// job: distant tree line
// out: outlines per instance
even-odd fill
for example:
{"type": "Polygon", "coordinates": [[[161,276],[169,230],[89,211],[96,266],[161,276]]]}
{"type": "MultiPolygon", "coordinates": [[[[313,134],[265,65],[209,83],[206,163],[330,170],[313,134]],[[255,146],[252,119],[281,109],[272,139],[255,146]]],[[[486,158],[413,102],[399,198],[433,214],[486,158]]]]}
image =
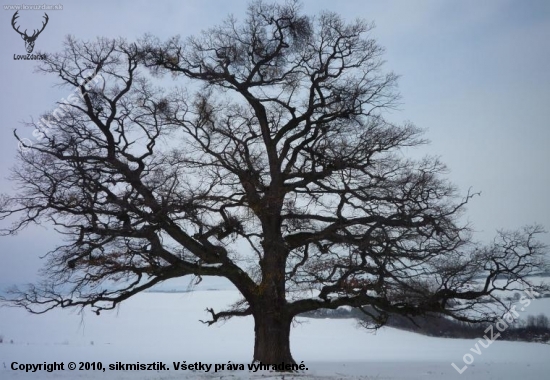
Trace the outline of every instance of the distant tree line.
{"type": "MultiPolygon", "coordinates": [[[[392,315],[388,320],[386,325],[392,327],[408,331],[416,332],[425,335],[437,337],[473,339],[483,337],[486,333],[487,325],[457,321],[434,314],[427,314],[423,316],[417,316],[409,318],[399,315],[392,315]]],[[[537,315],[528,315],[526,319],[519,319],[512,325],[501,331],[494,330],[500,333],[499,339],[511,341],[520,341],[550,343],[550,321],[549,317],[543,314],[537,315]]],[[[335,310],[322,309],[302,315],[311,318],[332,318],[336,319],[351,318],[357,319],[361,325],[367,327],[372,324],[372,320],[363,312],[355,308],[342,308],[335,310]]]]}

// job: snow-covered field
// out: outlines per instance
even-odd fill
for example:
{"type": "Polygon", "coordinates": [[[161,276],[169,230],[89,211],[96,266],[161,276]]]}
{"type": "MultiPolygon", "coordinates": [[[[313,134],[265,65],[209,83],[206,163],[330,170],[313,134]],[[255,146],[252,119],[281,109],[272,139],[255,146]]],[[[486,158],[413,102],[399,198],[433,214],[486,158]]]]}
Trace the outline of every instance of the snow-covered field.
{"type": "MultiPolygon", "coordinates": [[[[44,315],[31,315],[20,309],[0,308],[0,335],[4,336],[0,348],[0,379],[181,379],[185,378],[214,379],[254,379],[281,378],[279,374],[269,372],[229,371],[179,371],[174,370],[172,362],[227,364],[229,362],[247,365],[251,360],[253,349],[253,322],[251,318],[237,318],[220,325],[208,327],[198,320],[208,318],[205,307],[214,307],[217,311],[238,298],[234,290],[211,291],[198,290],[190,293],[145,293],[134,297],[122,305],[119,310],[97,316],[88,312],[83,316],[63,310],[56,310],[44,315]],[[169,369],[161,371],[70,371],[66,366],[71,362],[101,362],[104,367],[118,362],[127,363],[165,363],[169,369]],[[27,372],[10,369],[13,362],[24,364],[63,362],[65,370],[52,372],[27,372]]],[[[353,320],[322,320],[300,318],[295,325],[291,337],[291,346],[294,357],[298,362],[303,361],[308,370],[283,378],[346,379],[519,379],[525,380],[548,379],[550,375],[550,344],[541,344],[497,341],[485,348],[476,340],[431,338],[390,328],[383,328],[375,334],[359,328],[353,320]],[[453,361],[458,368],[464,368],[463,358],[472,363],[460,375],[452,366],[453,361]]],[[[533,310],[550,315],[550,299],[533,301],[533,310]]]]}

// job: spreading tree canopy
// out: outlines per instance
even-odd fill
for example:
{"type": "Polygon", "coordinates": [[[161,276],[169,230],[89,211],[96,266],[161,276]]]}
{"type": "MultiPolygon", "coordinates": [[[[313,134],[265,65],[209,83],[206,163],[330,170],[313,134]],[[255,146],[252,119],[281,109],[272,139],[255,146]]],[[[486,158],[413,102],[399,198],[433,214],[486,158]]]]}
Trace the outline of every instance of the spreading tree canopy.
{"type": "Polygon", "coordinates": [[[184,276],[214,276],[227,278],[242,295],[242,301],[225,310],[209,310],[209,323],[237,316],[252,316],[255,323],[254,359],[266,363],[293,363],[289,342],[291,322],[299,314],[323,308],[356,307],[369,314],[372,327],[382,326],[392,314],[411,316],[434,312],[464,321],[489,321],[498,315],[499,292],[533,286],[527,277],[543,265],[544,246],[535,238],[543,229],[538,226],[500,233],[490,245],[475,244],[469,226],[461,222],[461,212],[475,193],[460,195],[444,176],[446,167],[436,158],[406,159],[408,149],[425,143],[420,129],[409,123],[397,124],[384,119],[384,111],[397,105],[396,75],[382,70],[382,49],[370,35],[372,25],[363,21],[347,22],[330,11],[313,17],[302,14],[298,3],[276,4],[253,2],[241,23],[231,16],[224,23],[185,40],[176,37],[163,42],[149,35],[134,43],[121,39],[100,39],[88,43],[69,37],[62,52],[49,54],[38,70],[55,75],[76,95],[60,101],[56,110],[34,123],[36,141],[19,154],[12,176],[19,189],[16,194],[1,197],[0,218],[17,220],[3,232],[12,235],[32,223],[52,224],[65,241],[47,256],[43,282],[12,292],[9,301],[38,314],[57,307],[90,307],[98,314],[163,281],[184,276]]]}

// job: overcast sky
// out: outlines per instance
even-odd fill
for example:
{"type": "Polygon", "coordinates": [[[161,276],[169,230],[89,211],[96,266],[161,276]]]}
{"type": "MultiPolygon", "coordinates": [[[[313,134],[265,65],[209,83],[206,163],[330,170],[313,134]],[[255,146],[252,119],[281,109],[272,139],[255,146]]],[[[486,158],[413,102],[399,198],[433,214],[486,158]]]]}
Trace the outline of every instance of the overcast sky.
{"type": "MultiPolygon", "coordinates": [[[[467,218],[479,232],[476,238],[489,242],[500,227],[509,229],[536,222],[550,229],[550,41],[550,0],[503,0],[495,1],[453,0],[355,0],[323,1],[305,0],[302,7],[307,14],[315,14],[322,10],[336,11],[350,21],[357,17],[376,22],[373,35],[386,49],[386,69],[399,73],[402,107],[388,116],[395,121],[411,121],[426,131],[426,136],[432,143],[421,152],[441,156],[450,168],[449,178],[465,193],[470,188],[483,193],[468,206],[467,218]]],[[[185,37],[219,23],[230,13],[242,19],[247,1],[143,1],[111,1],[44,3],[63,5],[63,10],[48,10],[49,23],[37,40],[35,51],[58,52],[67,33],[86,41],[99,36],[136,39],[148,32],[163,39],[179,34],[185,37]]],[[[12,133],[18,127],[21,135],[31,137],[31,130],[26,130],[20,123],[54,108],[56,102],[70,94],[67,88],[53,87],[59,82],[56,77],[33,73],[36,62],[14,60],[14,54],[25,54],[24,42],[12,28],[10,22],[15,10],[0,9],[0,81],[2,87],[0,107],[0,192],[10,192],[13,186],[5,178],[14,162],[17,145],[12,133]]],[[[15,237],[0,237],[0,284],[20,283],[34,280],[40,264],[39,257],[60,242],[59,236],[45,228],[31,228],[15,237]]],[[[20,11],[18,22],[22,30],[37,28],[42,20],[43,10],[20,11]]],[[[2,0],[2,4],[17,4],[7,0],[2,0]]],[[[542,239],[550,244],[550,234],[542,239]]]]}

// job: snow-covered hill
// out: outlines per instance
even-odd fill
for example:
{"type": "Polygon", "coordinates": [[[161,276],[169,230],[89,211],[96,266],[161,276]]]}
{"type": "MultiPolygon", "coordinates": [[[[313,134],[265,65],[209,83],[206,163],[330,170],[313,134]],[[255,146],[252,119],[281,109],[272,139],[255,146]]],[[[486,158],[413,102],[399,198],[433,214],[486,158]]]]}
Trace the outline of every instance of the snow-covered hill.
{"type": "MultiPolygon", "coordinates": [[[[56,310],[44,315],[31,315],[20,309],[0,308],[0,334],[4,338],[0,348],[0,379],[172,379],[193,378],[218,379],[281,378],[278,374],[266,372],[232,371],[205,372],[175,371],[172,363],[185,361],[189,364],[197,362],[225,364],[229,362],[247,365],[251,360],[253,348],[253,322],[251,318],[234,319],[223,324],[209,327],[198,321],[209,317],[204,309],[211,306],[218,310],[239,298],[237,292],[230,290],[213,291],[199,290],[188,293],[146,293],[136,296],[121,306],[119,310],[99,316],[87,312],[84,316],[64,310],[56,310]],[[143,363],[164,362],[170,370],[160,371],[70,371],[65,366],[70,362],[101,362],[104,368],[116,363],[143,363]],[[21,364],[65,362],[64,371],[27,373],[10,369],[13,362],[21,364]]],[[[284,378],[355,379],[517,379],[531,380],[548,378],[550,371],[550,345],[541,344],[497,341],[485,348],[476,340],[433,338],[385,327],[374,334],[359,328],[353,320],[325,320],[301,318],[297,320],[291,335],[292,352],[298,362],[303,361],[308,371],[284,378]],[[463,357],[468,362],[473,361],[460,376],[451,363],[461,369],[465,366],[463,357]]],[[[537,312],[550,307],[550,303],[544,302],[536,306],[537,312]]]]}

